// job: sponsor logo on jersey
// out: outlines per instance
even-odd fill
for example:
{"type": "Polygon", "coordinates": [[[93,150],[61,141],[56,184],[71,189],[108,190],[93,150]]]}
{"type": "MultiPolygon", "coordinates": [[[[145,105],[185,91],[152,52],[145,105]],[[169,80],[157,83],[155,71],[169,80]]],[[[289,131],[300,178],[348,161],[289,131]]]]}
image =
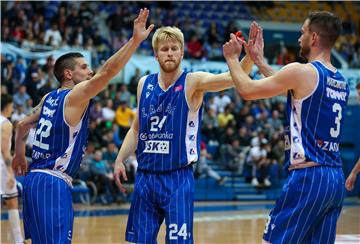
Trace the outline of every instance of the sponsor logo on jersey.
{"type": "Polygon", "coordinates": [[[154,85],[152,84],[148,84],[147,87],[147,89],[153,91],[154,87],[154,85]]]}
{"type": "Polygon", "coordinates": [[[183,86],[181,85],[177,85],[179,86],[174,87],[174,91],[176,92],[181,91],[183,90],[183,86]]]}
{"type": "Polygon", "coordinates": [[[304,157],[305,156],[297,152],[294,152],[293,154],[293,158],[294,160],[305,159],[304,157]]]}
{"type": "Polygon", "coordinates": [[[190,141],[194,141],[196,137],[194,136],[196,135],[190,135],[189,138],[190,141]]]}
{"type": "Polygon", "coordinates": [[[321,140],[316,140],[317,145],[323,150],[325,151],[334,152],[338,152],[339,150],[339,143],[327,141],[321,140]]]}
{"type": "Polygon", "coordinates": [[[49,97],[49,99],[47,99],[46,103],[47,103],[51,106],[58,106],[58,104],[59,98],[53,99],[55,98],[49,97]]]}
{"type": "Polygon", "coordinates": [[[152,140],[148,141],[145,141],[145,148],[143,152],[146,153],[152,153],[165,154],[169,154],[169,141],[159,141],[152,140]]]}
{"type": "Polygon", "coordinates": [[[50,157],[52,155],[48,153],[44,153],[34,150],[33,148],[32,157],[34,159],[46,159],[50,157]]]}
{"type": "Polygon", "coordinates": [[[48,116],[50,118],[52,118],[53,117],[56,110],[52,110],[47,107],[48,106],[43,106],[43,115],[48,116]]]}
{"type": "Polygon", "coordinates": [[[195,155],[196,153],[196,151],[195,150],[191,148],[189,151],[190,156],[191,155],[195,155]]]}
{"type": "Polygon", "coordinates": [[[293,136],[293,142],[295,143],[299,143],[300,142],[300,138],[297,136],[293,136]]]}
{"type": "Polygon", "coordinates": [[[141,141],[152,140],[160,139],[165,140],[172,140],[175,134],[167,132],[163,133],[150,133],[148,134],[144,132],[142,132],[139,137],[141,141]]]}
{"type": "Polygon", "coordinates": [[[195,122],[193,121],[189,121],[189,125],[188,123],[189,127],[190,127],[194,128],[195,126],[195,122]]]}
{"type": "Polygon", "coordinates": [[[333,99],[337,100],[346,101],[347,93],[347,92],[342,91],[340,92],[332,89],[328,87],[326,87],[326,96],[333,99]]]}
{"type": "Polygon", "coordinates": [[[145,133],[140,133],[140,139],[143,140],[147,140],[147,134],[145,133]]]}

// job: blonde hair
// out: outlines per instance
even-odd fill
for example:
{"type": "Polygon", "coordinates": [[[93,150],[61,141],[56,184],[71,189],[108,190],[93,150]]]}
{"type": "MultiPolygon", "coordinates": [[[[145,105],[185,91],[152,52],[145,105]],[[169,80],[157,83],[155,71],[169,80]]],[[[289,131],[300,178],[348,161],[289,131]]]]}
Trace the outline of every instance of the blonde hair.
{"type": "Polygon", "coordinates": [[[157,52],[158,51],[159,43],[163,41],[166,41],[171,40],[179,42],[181,46],[181,49],[184,50],[184,36],[182,32],[179,28],[173,26],[173,27],[168,26],[166,27],[162,27],[156,30],[156,31],[153,36],[152,41],[152,46],[155,52],[157,52]]]}

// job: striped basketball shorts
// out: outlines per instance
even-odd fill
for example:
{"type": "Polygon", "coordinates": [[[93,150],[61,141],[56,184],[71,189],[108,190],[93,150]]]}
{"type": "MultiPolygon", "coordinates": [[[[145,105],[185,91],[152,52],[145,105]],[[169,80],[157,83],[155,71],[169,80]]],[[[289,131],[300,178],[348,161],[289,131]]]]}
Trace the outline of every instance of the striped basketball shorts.
{"type": "Polygon", "coordinates": [[[193,207],[194,185],[193,169],[190,165],[189,167],[184,168],[166,173],[153,173],[138,171],[136,177],[134,193],[129,214],[126,233],[126,240],[130,242],[151,244],[156,243],[157,236],[160,227],[165,218],[166,230],[166,243],[193,243],[193,207]]]}
{"type": "Polygon", "coordinates": [[[23,212],[25,235],[25,239],[31,239],[33,243],[71,243],[72,238],[73,218],[73,212],[71,190],[68,184],[64,180],[49,174],[40,172],[30,172],[25,178],[24,182],[23,203],[23,212]]]}
{"type": "Polygon", "coordinates": [[[286,183],[283,187],[281,195],[277,201],[275,207],[270,213],[265,229],[263,239],[273,244],[280,243],[288,244],[289,243],[334,243],[336,234],[336,223],[341,211],[345,192],[343,172],[341,168],[323,166],[300,169],[290,171],[290,173],[286,183]]]}

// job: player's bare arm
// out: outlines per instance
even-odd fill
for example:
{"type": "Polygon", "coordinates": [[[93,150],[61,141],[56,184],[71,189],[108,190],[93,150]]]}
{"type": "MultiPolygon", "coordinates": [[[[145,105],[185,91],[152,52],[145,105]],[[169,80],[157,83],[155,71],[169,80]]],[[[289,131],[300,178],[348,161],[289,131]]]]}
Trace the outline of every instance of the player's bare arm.
{"type": "Polygon", "coordinates": [[[42,106],[48,94],[46,94],[42,99],[39,104],[32,109],[28,116],[18,122],[16,129],[15,138],[15,154],[12,160],[12,168],[16,175],[25,175],[27,168],[27,164],[25,156],[25,152],[26,142],[30,129],[36,125],[39,119],[41,111],[42,106]]]}
{"type": "Polygon", "coordinates": [[[124,46],[105,62],[96,75],[89,80],[80,83],[75,86],[69,94],[66,103],[66,120],[71,125],[76,125],[80,120],[87,106],[90,99],[95,96],[104,89],[112,77],[113,77],[123,68],[142,41],[146,39],[154,27],[154,25],[150,25],[147,29],[146,24],[149,14],[149,10],[145,8],[140,10],[138,17],[134,21],[133,36],[124,46]]]}
{"type": "Polygon", "coordinates": [[[267,98],[279,95],[289,90],[293,90],[295,98],[301,98],[310,93],[314,88],[316,81],[316,71],[308,64],[302,64],[296,63],[286,66],[281,70],[272,76],[258,80],[251,80],[241,67],[238,61],[238,56],[240,55],[242,48],[242,42],[233,35],[232,36],[230,42],[225,43],[223,47],[224,55],[229,66],[230,71],[237,90],[244,99],[251,100],[267,98]],[[303,77],[309,77],[306,79],[303,77]]]}
{"type": "MultiPolygon", "coordinates": [[[[125,137],[115,162],[114,171],[114,175],[115,181],[117,185],[122,192],[126,192],[126,190],[122,184],[121,178],[127,182],[126,168],[125,170],[124,162],[128,157],[134,153],[138,142],[139,124],[139,112],[137,108],[134,120],[132,123],[130,128],[125,137]]],[[[140,101],[141,93],[143,88],[144,82],[147,76],[140,78],[138,83],[137,94],[137,99],[139,105],[140,101]]]]}

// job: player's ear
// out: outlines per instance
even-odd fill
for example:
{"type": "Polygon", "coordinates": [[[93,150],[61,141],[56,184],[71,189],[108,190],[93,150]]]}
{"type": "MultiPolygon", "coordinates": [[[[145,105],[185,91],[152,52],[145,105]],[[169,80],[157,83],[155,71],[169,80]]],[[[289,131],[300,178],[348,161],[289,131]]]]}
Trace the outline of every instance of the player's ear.
{"type": "Polygon", "coordinates": [[[66,79],[67,80],[71,80],[72,78],[72,71],[69,69],[65,69],[64,72],[64,76],[66,79]]]}

